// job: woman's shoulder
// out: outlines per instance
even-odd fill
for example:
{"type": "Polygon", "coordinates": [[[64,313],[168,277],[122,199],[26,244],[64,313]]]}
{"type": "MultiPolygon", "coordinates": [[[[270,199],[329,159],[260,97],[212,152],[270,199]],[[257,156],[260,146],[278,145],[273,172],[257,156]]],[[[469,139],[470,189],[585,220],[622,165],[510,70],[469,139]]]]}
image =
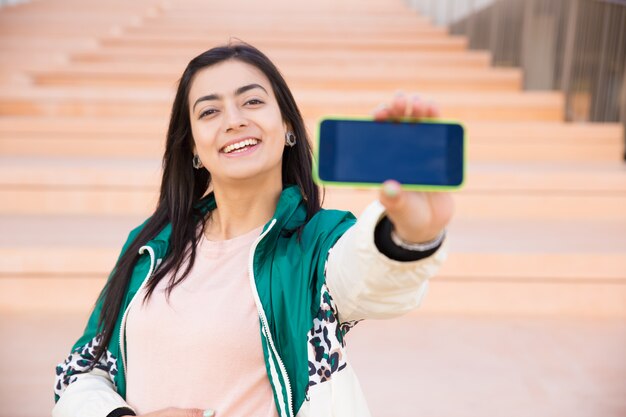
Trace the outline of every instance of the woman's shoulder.
{"type": "Polygon", "coordinates": [[[310,224],[311,222],[318,223],[324,225],[329,225],[345,223],[354,223],[356,220],[356,218],[352,212],[343,210],[335,209],[328,209],[322,208],[313,216],[309,222],[310,224]]]}
{"type": "Polygon", "coordinates": [[[149,217],[146,219],[140,224],[136,226],[130,230],[123,245],[121,250],[120,257],[126,252],[129,247],[134,241],[144,228],[150,219],[152,217],[149,217]]]}
{"type": "Polygon", "coordinates": [[[334,241],[355,224],[356,218],[351,212],[347,211],[332,209],[321,209],[306,222],[303,229],[303,236],[312,239],[317,240],[321,239],[324,240],[329,239],[334,241]]]}
{"type": "Polygon", "coordinates": [[[136,236],[140,233],[152,217],[148,217],[138,225],[134,227],[129,231],[127,239],[125,246],[134,240],[136,236]]]}

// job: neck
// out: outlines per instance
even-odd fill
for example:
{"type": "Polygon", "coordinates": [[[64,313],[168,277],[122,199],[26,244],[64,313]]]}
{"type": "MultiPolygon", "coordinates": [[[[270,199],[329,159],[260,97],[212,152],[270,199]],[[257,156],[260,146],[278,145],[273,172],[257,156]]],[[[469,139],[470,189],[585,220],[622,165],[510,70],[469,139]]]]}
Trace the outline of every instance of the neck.
{"type": "Polygon", "coordinates": [[[217,207],[211,214],[205,229],[205,235],[211,240],[222,240],[231,239],[246,233],[267,223],[272,217],[275,212],[282,189],[282,181],[274,182],[267,184],[237,184],[237,186],[222,184],[218,181],[213,181],[213,188],[217,207]]]}

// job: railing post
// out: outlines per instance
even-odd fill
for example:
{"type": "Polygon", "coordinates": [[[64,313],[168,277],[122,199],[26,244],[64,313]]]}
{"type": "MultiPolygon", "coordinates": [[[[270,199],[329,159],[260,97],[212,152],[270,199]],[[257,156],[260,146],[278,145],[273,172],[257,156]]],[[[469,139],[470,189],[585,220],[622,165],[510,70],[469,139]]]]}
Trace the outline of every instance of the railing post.
{"type": "Polygon", "coordinates": [[[475,0],[469,0],[469,7],[470,11],[468,15],[469,17],[468,16],[467,35],[469,40],[468,45],[471,48],[472,43],[475,37],[475,19],[476,21],[475,12],[475,0]]]}
{"type": "Polygon", "coordinates": [[[621,90],[619,107],[620,105],[620,116],[623,127],[623,135],[624,149],[623,158],[626,162],[626,65],[623,72],[621,90]]]}
{"type": "MultiPolygon", "coordinates": [[[[600,96],[604,96],[603,91],[604,73],[605,69],[606,53],[608,38],[609,22],[611,5],[607,3],[603,3],[604,10],[603,17],[603,23],[600,54],[600,60],[598,72],[598,78],[596,88],[596,92],[598,92],[600,96]]],[[[595,99],[592,108],[592,112],[591,120],[599,121],[604,116],[606,116],[607,112],[601,110],[606,110],[605,100],[602,100],[604,109],[600,109],[600,100],[595,99]]]]}
{"type": "Polygon", "coordinates": [[[447,0],[444,20],[445,20],[444,25],[448,27],[451,23],[453,19],[453,12],[454,6],[453,1],[455,0],[447,0]]]}
{"type": "Polygon", "coordinates": [[[563,68],[561,83],[561,89],[565,95],[565,119],[568,121],[573,121],[571,89],[571,82],[573,66],[573,58],[575,43],[577,21],[579,4],[579,0],[571,0],[571,7],[569,11],[566,26],[565,43],[562,68],[563,68]]]}
{"type": "Polygon", "coordinates": [[[491,7],[490,22],[489,29],[490,27],[489,36],[489,46],[491,51],[492,57],[492,64],[495,65],[496,63],[496,59],[498,43],[499,18],[498,14],[499,12],[500,0],[494,0],[491,7]]]}
{"type": "MultiPolygon", "coordinates": [[[[530,63],[528,62],[529,48],[531,47],[531,43],[530,39],[532,34],[531,30],[535,7],[535,0],[525,0],[524,5],[522,21],[521,57],[520,62],[523,71],[523,75],[527,73],[527,69],[530,63]]],[[[527,88],[527,77],[524,75],[524,88],[527,88]]]]}

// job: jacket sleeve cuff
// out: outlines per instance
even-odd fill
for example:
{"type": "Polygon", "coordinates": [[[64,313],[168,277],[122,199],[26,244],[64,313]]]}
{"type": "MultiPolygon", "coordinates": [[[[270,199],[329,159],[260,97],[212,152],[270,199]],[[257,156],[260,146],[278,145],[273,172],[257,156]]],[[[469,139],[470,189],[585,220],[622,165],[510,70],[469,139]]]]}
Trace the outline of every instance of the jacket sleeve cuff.
{"type": "Polygon", "coordinates": [[[110,412],[106,417],[113,417],[132,416],[136,416],[135,412],[131,409],[127,407],[120,407],[110,412]]]}
{"type": "MultiPolygon", "coordinates": [[[[133,410],[119,394],[105,371],[94,369],[88,373],[79,375],[78,378],[67,387],[52,410],[52,417],[93,417],[114,416],[117,414],[110,414],[122,409],[127,409],[132,412],[133,410]]],[[[126,414],[119,414],[120,417],[126,414]]]]}
{"type": "Polygon", "coordinates": [[[417,261],[428,257],[434,254],[442,245],[441,243],[432,249],[422,251],[420,250],[409,250],[395,244],[391,236],[393,225],[389,218],[385,216],[378,223],[375,228],[374,235],[374,241],[378,250],[384,255],[393,260],[405,262],[417,261]]]}

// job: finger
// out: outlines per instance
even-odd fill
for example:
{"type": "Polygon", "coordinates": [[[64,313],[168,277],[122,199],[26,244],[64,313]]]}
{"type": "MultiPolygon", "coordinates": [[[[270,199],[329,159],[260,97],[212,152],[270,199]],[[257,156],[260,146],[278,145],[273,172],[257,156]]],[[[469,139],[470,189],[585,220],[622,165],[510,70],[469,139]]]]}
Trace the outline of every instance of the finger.
{"type": "Polygon", "coordinates": [[[436,118],[440,116],[440,112],[439,107],[432,101],[427,104],[425,111],[425,117],[434,118],[436,118]]]}
{"type": "Polygon", "coordinates": [[[413,96],[413,97],[410,104],[410,117],[414,118],[419,119],[425,116],[426,113],[424,104],[421,99],[417,96],[413,96]]]}
{"type": "Polygon", "coordinates": [[[390,117],[394,119],[399,119],[405,117],[407,112],[407,104],[408,104],[406,95],[402,91],[397,92],[392,101],[390,108],[390,117]]]}
{"type": "Polygon", "coordinates": [[[215,416],[215,411],[211,409],[199,409],[195,408],[189,409],[175,408],[170,409],[171,410],[167,417],[211,417],[215,416]]]}
{"type": "Polygon", "coordinates": [[[390,111],[387,105],[385,104],[380,104],[372,111],[372,115],[374,119],[374,120],[381,121],[386,119],[389,118],[390,111]]]}
{"type": "Polygon", "coordinates": [[[406,202],[406,194],[402,191],[400,183],[394,180],[388,180],[384,182],[380,191],[380,196],[379,200],[384,207],[388,215],[393,222],[394,213],[401,211],[406,202]]]}

